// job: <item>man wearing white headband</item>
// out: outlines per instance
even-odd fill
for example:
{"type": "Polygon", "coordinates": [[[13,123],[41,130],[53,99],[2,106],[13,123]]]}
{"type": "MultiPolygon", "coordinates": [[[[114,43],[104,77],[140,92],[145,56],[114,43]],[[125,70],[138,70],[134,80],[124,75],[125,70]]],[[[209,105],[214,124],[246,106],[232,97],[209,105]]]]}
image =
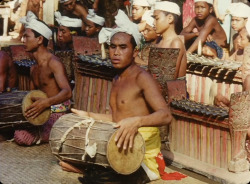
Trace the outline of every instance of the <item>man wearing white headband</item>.
{"type": "Polygon", "coordinates": [[[112,110],[112,114],[98,114],[72,109],[72,111],[82,116],[88,116],[103,120],[112,121],[117,123],[116,127],[119,128],[115,138],[117,146],[126,150],[128,150],[133,147],[133,141],[136,134],[140,132],[145,140],[146,152],[141,168],[132,175],[124,176],[123,181],[130,183],[142,183],[142,179],[145,183],[150,181],[148,180],[155,180],[160,178],[156,157],[160,151],[160,136],[158,126],[169,124],[172,118],[170,111],[159,89],[159,86],[150,74],[140,67],[136,65],[134,60],[137,55],[136,43],[139,42],[137,35],[140,35],[137,25],[131,22],[127,16],[120,9],[116,18],[117,29],[110,29],[103,28],[99,34],[99,43],[107,42],[110,44],[109,51],[110,58],[114,68],[117,70],[117,74],[113,80],[113,85],[110,97],[110,105],[112,110]],[[131,181],[132,176],[134,176],[133,180],[131,181]]]}
{"type": "Polygon", "coordinates": [[[57,45],[60,49],[61,50],[71,50],[73,49],[72,36],[76,36],[81,34],[82,22],[82,20],[78,18],[72,18],[65,16],[61,16],[61,13],[59,12],[55,12],[55,18],[59,26],[58,28],[57,37],[57,45]]]}
{"type": "Polygon", "coordinates": [[[234,29],[237,33],[233,35],[233,48],[230,52],[230,59],[239,61],[243,61],[243,50],[239,48],[239,44],[240,34],[245,28],[247,22],[250,15],[250,7],[247,5],[243,3],[239,2],[240,3],[231,3],[229,7],[228,8],[226,13],[232,16],[231,20],[231,24],[233,31],[234,29]]]}
{"type": "Polygon", "coordinates": [[[163,2],[156,2],[155,7],[154,13],[155,23],[156,33],[161,35],[163,37],[162,38],[159,43],[156,44],[156,47],[163,48],[179,48],[180,50],[176,65],[176,69],[175,78],[184,77],[185,77],[186,71],[187,60],[185,47],[182,41],[178,35],[176,34],[175,29],[176,24],[181,14],[179,6],[175,3],[166,1],[161,1],[163,2]]]}
{"type": "Polygon", "coordinates": [[[135,23],[139,23],[140,22],[142,17],[144,13],[150,9],[150,6],[147,0],[134,0],[132,6],[132,18],[135,23]]]}
{"type": "Polygon", "coordinates": [[[97,37],[99,33],[105,22],[105,19],[104,18],[97,15],[96,14],[94,11],[94,9],[89,9],[89,14],[87,15],[87,19],[85,31],[87,36],[90,37],[97,37]]]}
{"type": "Polygon", "coordinates": [[[187,50],[190,54],[198,50],[198,45],[200,42],[203,46],[202,54],[205,55],[212,57],[216,57],[220,59],[224,58],[225,57],[224,50],[227,46],[227,39],[226,34],[224,30],[219,23],[216,17],[210,14],[213,12],[213,0],[195,0],[195,9],[196,17],[193,18],[187,27],[183,29],[181,33],[184,37],[186,42],[195,40],[187,50]],[[192,31],[196,28],[199,32],[194,32],[192,31]],[[206,43],[206,40],[210,40],[208,41],[206,43]]]}
{"type": "Polygon", "coordinates": [[[63,14],[64,15],[71,17],[73,17],[72,15],[76,16],[78,18],[82,19],[83,24],[82,25],[82,31],[85,31],[85,26],[84,22],[85,23],[87,19],[86,18],[88,13],[86,9],[80,4],[75,1],[77,0],[60,0],[60,4],[62,7],[64,11],[63,14]]]}
{"type": "Polygon", "coordinates": [[[142,18],[142,22],[145,22],[145,25],[142,31],[141,31],[144,37],[146,42],[150,42],[155,43],[156,39],[157,39],[157,35],[154,28],[154,18],[152,17],[153,15],[153,11],[150,10],[146,12],[145,13],[142,18]]]}
{"type": "Polygon", "coordinates": [[[52,35],[51,31],[46,24],[38,20],[36,16],[31,12],[29,11],[26,16],[19,21],[25,25],[25,31],[23,37],[24,46],[26,51],[31,52],[36,62],[36,64],[32,66],[30,70],[31,82],[30,86],[31,90],[38,89],[42,91],[47,94],[47,98],[32,97],[33,104],[26,108],[24,115],[28,118],[36,118],[40,114],[47,108],[51,108],[52,113],[49,120],[44,124],[42,125],[40,130],[34,127],[29,129],[17,130],[15,131],[14,138],[17,143],[21,145],[33,145],[37,143],[44,142],[48,142],[50,132],[51,128],[55,121],[69,109],[70,99],[72,95],[70,86],[67,79],[64,66],[47,48],[48,41],[52,35]]]}

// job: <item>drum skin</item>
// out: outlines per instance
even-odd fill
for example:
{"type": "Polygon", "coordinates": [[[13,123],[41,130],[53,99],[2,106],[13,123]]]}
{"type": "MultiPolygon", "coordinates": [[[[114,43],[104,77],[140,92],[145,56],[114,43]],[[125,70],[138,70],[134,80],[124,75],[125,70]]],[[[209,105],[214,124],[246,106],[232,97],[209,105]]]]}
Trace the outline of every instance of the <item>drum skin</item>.
{"type": "MultiPolygon", "coordinates": [[[[118,148],[114,149],[114,139],[115,133],[117,129],[114,128],[115,123],[111,122],[106,122],[98,120],[93,119],[88,117],[80,117],[75,114],[71,113],[62,116],[56,121],[51,130],[49,141],[50,147],[52,152],[58,159],[66,162],[80,165],[89,164],[93,164],[100,165],[106,167],[112,167],[115,171],[119,171],[120,174],[130,174],[138,169],[142,161],[144,156],[145,146],[143,139],[139,142],[134,144],[142,146],[137,149],[133,149],[132,153],[129,154],[129,156],[133,155],[134,159],[128,159],[127,152],[121,151],[118,148]],[[130,166],[126,171],[116,168],[117,164],[110,164],[108,160],[114,160],[118,159],[117,157],[125,159],[120,161],[121,165],[117,165],[122,168],[127,162],[131,162],[126,165],[132,165],[132,171],[130,166]],[[85,140],[89,140],[88,144],[91,148],[96,142],[96,153],[92,159],[85,151],[87,149],[85,140]],[[109,142],[113,142],[112,143],[111,149],[108,145],[109,142]],[[112,156],[111,156],[110,152],[117,152],[112,156]],[[107,158],[107,153],[113,158],[107,158]],[[136,155],[141,154],[140,158],[136,155]],[[139,153],[136,152],[139,150],[139,153]]],[[[137,137],[134,140],[141,139],[137,137]]]]}
{"type": "MultiPolygon", "coordinates": [[[[32,105],[33,101],[30,99],[33,97],[47,98],[47,95],[43,92],[39,90],[32,90],[23,98],[22,105],[22,111],[24,115],[26,109],[31,105],[32,105]]],[[[51,112],[50,108],[49,108],[45,110],[35,118],[29,117],[30,118],[25,117],[31,124],[36,125],[42,125],[47,122],[50,117],[51,112]]]]}

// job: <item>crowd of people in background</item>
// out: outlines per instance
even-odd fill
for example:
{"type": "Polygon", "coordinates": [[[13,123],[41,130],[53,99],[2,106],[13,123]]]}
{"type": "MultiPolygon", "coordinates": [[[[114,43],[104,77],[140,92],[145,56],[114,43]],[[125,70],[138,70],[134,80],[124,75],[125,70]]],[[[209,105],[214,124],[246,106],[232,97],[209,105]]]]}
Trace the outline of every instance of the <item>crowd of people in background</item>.
{"type": "MultiPolygon", "coordinates": [[[[97,0],[93,1],[86,1],[84,5],[74,0],[59,0],[59,10],[54,13],[55,25],[48,25],[39,19],[39,8],[28,8],[27,15],[20,20],[24,26],[20,31],[26,51],[31,52],[37,63],[31,67],[30,73],[32,84],[32,89],[40,89],[48,95],[47,99],[34,99],[34,103],[25,112],[25,116],[35,118],[45,109],[56,105],[56,109],[48,122],[40,129],[16,130],[14,138],[19,145],[33,145],[38,142],[48,142],[48,135],[53,124],[69,107],[72,94],[72,89],[67,78],[63,64],[50,51],[47,47],[49,43],[55,41],[55,50],[73,50],[73,36],[84,36],[99,39],[99,43],[108,43],[110,56],[113,66],[117,71],[117,75],[114,79],[110,99],[110,105],[113,113],[109,115],[101,115],[73,110],[77,114],[118,122],[119,131],[117,137],[117,146],[126,149],[133,146],[133,138],[138,131],[142,133],[151,132],[155,142],[152,150],[152,142],[147,142],[149,138],[145,136],[147,151],[151,151],[151,156],[145,156],[145,163],[143,167],[149,179],[154,180],[160,178],[155,157],[160,153],[159,130],[152,127],[170,124],[172,117],[170,111],[155,82],[149,74],[139,67],[136,63],[149,64],[137,54],[146,47],[169,48],[180,49],[176,64],[175,79],[185,78],[187,65],[187,54],[197,53],[215,59],[242,61],[242,77],[244,90],[250,90],[250,15],[250,7],[243,3],[231,3],[225,10],[225,15],[220,15],[219,19],[223,20],[226,16],[231,16],[231,27],[237,32],[233,37],[233,47],[230,51],[228,38],[216,15],[218,11],[213,8],[214,0],[194,0],[194,10],[196,15],[180,33],[177,31],[182,13],[180,6],[173,1],[133,0],[131,5],[129,1],[122,2],[116,1],[108,5],[97,0]],[[56,31],[56,40],[51,40],[52,30],[56,31]],[[108,11],[104,11],[101,7],[106,7],[108,11]],[[137,110],[128,110],[136,106],[137,110]],[[56,111],[62,107],[64,111],[56,111]]],[[[17,87],[14,68],[8,55],[1,50],[0,55],[0,92],[17,87]]],[[[217,105],[228,105],[228,100],[219,95],[216,102],[217,105]]]]}

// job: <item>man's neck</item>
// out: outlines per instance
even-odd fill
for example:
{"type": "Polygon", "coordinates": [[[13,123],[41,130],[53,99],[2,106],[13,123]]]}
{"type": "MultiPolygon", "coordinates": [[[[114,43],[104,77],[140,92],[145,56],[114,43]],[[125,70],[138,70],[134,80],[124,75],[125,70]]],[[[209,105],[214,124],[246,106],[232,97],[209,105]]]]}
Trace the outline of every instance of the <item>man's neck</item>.
{"type": "Polygon", "coordinates": [[[177,35],[174,28],[174,25],[170,25],[170,26],[162,35],[163,40],[161,41],[165,42],[165,41],[173,39],[173,37],[176,37],[177,35]]]}
{"type": "Polygon", "coordinates": [[[118,76],[119,78],[123,78],[127,76],[131,73],[132,69],[135,65],[135,64],[134,60],[131,64],[122,69],[118,70],[118,76]]]}
{"type": "Polygon", "coordinates": [[[38,65],[41,64],[43,64],[41,63],[47,59],[44,58],[47,58],[47,53],[49,52],[46,47],[42,46],[39,46],[36,51],[35,51],[32,53],[34,57],[34,58],[38,64],[38,65]]]}

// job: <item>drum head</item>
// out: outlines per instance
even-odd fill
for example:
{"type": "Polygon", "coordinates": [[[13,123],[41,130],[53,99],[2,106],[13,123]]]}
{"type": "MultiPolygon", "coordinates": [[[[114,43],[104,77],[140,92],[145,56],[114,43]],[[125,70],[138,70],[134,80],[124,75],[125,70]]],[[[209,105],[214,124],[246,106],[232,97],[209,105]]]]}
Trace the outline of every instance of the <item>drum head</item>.
{"type": "Polygon", "coordinates": [[[137,134],[134,139],[134,145],[132,149],[127,149],[125,152],[121,147],[119,150],[114,139],[117,131],[112,134],[112,135],[108,142],[107,149],[107,158],[110,165],[116,172],[121,174],[126,175],[130,174],[136,171],[140,166],[144,158],[145,150],[145,143],[143,138],[140,133],[137,133],[137,134]]]}
{"type": "MultiPolygon", "coordinates": [[[[31,97],[36,97],[47,98],[47,95],[43,92],[39,90],[32,90],[23,98],[22,105],[22,109],[23,115],[25,111],[33,102],[31,99],[31,97]]],[[[31,117],[27,118],[24,116],[31,124],[36,125],[41,125],[48,121],[51,111],[49,107],[48,109],[44,110],[41,114],[34,119],[31,117]]]]}

